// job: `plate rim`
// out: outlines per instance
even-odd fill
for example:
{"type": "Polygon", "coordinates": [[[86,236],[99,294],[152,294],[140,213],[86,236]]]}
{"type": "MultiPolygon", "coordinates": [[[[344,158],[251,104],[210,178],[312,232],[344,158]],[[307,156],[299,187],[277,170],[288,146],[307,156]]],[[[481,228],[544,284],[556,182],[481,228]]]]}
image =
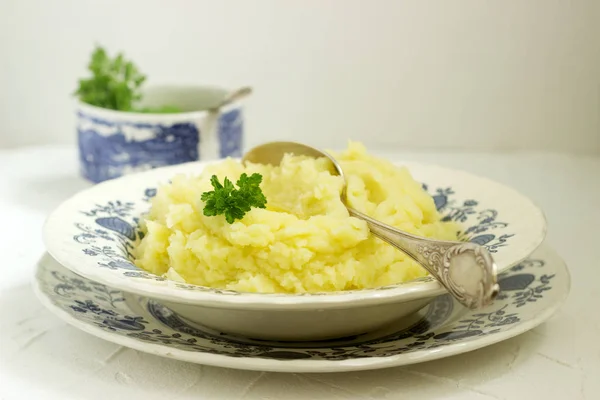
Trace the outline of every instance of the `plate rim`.
{"type": "MultiPolygon", "coordinates": [[[[558,264],[557,268],[564,270],[564,291],[556,296],[556,300],[548,305],[542,312],[535,314],[533,318],[514,325],[507,330],[490,335],[482,336],[471,342],[455,342],[433,349],[424,349],[398,355],[340,360],[281,360],[253,357],[235,357],[217,354],[193,352],[170,347],[162,344],[146,342],[133,338],[116,334],[87,323],[82,322],[54,304],[47,295],[43,293],[38,277],[38,272],[43,266],[44,258],[50,254],[46,253],[37,262],[32,282],[33,290],[40,302],[52,313],[70,325],[101,339],[146,353],[196,364],[245,370],[272,372],[301,373],[330,373],[380,369],[407,365],[444,358],[476,350],[515,337],[540,325],[556,313],[565,303],[571,289],[571,275],[565,260],[550,246],[545,244],[543,248],[548,251],[548,259],[558,264]]],[[[63,268],[68,269],[55,260],[63,268]]]]}

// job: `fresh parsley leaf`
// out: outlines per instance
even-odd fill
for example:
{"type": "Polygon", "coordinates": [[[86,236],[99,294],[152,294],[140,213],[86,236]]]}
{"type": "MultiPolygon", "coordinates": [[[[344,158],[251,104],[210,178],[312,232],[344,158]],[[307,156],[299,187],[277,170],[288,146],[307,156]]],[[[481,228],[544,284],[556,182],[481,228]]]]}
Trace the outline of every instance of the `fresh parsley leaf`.
{"type": "Polygon", "coordinates": [[[141,99],[141,93],[140,88],[146,78],[131,61],[126,60],[122,54],[118,54],[113,60],[102,47],[97,46],[92,54],[91,59],[88,65],[88,69],[91,73],[92,77],[79,80],[79,87],[75,93],[81,101],[92,105],[104,108],[123,111],[132,111],[135,103],[141,99]]]}
{"type": "Polygon", "coordinates": [[[168,106],[156,109],[135,109],[136,104],[142,99],[141,86],[147,79],[131,61],[126,60],[123,54],[118,54],[115,58],[111,58],[103,47],[97,46],[92,54],[88,67],[91,77],[79,80],[79,86],[74,94],[84,103],[103,108],[121,111],[133,111],[159,113],[167,113],[180,112],[179,108],[168,106]]]}
{"type": "Polygon", "coordinates": [[[255,173],[249,176],[244,172],[236,183],[237,189],[227,177],[224,178],[224,184],[220,183],[216,175],[211,176],[211,184],[214,189],[213,191],[205,192],[201,195],[201,200],[205,202],[205,206],[203,210],[204,215],[211,216],[224,215],[228,223],[231,224],[237,219],[242,219],[246,213],[250,211],[252,207],[257,208],[265,208],[267,200],[259,185],[262,181],[262,175],[255,173]]]}

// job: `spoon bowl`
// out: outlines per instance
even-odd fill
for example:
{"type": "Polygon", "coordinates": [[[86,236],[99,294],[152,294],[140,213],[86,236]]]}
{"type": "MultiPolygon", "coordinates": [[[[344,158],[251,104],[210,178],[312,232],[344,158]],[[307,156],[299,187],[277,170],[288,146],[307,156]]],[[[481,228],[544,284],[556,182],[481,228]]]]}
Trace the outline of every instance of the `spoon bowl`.
{"type": "Polygon", "coordinates": [[[248,162],[262,164],[279,165],[285,154],[301,155],[317,158],[327,158],[331,163],[334,171],[344,179],[344,184],[341,197],[351,216],[367,221],[370,230],[374,235],[407,254],[420,264],[448,290],[450,294],[466,307],[473,309],[481,308],[490,304],[499,292],[499,286],[497,282],[497,268],[491,255],[486,248],[476,243],[438,240],[413,235],[386,224],[354,209],[347,203],[345,178],[341,165],[331,155],[310,146],[294,142],[269,142],[253,148],[243,156],[242,163],[248,162]]]}

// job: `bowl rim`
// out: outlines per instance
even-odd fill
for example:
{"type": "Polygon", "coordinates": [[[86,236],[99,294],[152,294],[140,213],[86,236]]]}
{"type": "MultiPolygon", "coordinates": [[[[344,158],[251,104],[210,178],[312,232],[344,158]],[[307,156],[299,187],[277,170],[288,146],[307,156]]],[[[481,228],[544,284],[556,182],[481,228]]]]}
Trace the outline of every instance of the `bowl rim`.
{"type": "MultiPolygon", "coordinates": [[[[76,113],[83,113],[90,116],[103,118],[109,120],[121,122],[136,121],[143,121],[153,123],[189,120],[198,120],[204,118],[213,111],[210,109],[204,109],[193,111],[187,111],[168,113],[146,113],[134,111],[123,111],[110,109],[96,106],[82,101],[76,97],[75,101],[76,107],[76,113]]],[[[195,89],[200,91],[205,90],[212,90],[222,92],[223,96],[227,95],[230,89],[226,87],[214,85],[190,84],[192,85],[176,84],[154,84],[145,89],[148,90],[158,88],[169,88],[174,90],[195,89]]],[[[220,108],[220,112],[225,112],[242,107],[246,99],[242,98],[234,101],[220,108]]]]}
{"type": "MultiPolygon", "coordinates": [[[[448,292],[436,279],[414,280],[381,287],[346,291],[296,294],[237,292],[232,290],[218,289],[168,280],[158,281],[135,277],[126,277],[121,274],[105,274],[101,268],[91,268],[75,263],[58,250],[61,242],[54,239],[53,228],[60,223],[59,216],[69,207],[70,203],[92,191],[102,190],[107,187],[120,185],[149,176],[181,170],[177,173],[190,173],[189,168],[195,167],[194,172],[198,172],[206,166],[223,160],[189,162],[171,166],[162,167],[105,181],[83,190],[71,196],[54,209],[45,220],[43,227],[43,240],[48,253],[59,263],[75,273],[97,282],[129,292],[152,298],[184,304],[200,305],[218,308],[259,309],[303,309],[316,307],[323,308],[346,308],[359,305],[366,306],[385,303],[402,302],[435,297],[448,292]],[[180,285],[197,287],[198,291],[185,289],[180,285]]],[[[394,164],[407,167],[409,171],[416,167],[439,169],[458,176],[462,175],[496,187],[516,198],[530,208],[531,218],[535,218],[539,226],[539,232],[518,255],[508,263],[498,266],[498,274],[524,260],[540,246],[546,237],[547,227],[546,217],[542,209],[532,200],[511,187],[487,178],[463,170],[445,167],[435,164],[401,160],[391,160],[394,164]]]]}

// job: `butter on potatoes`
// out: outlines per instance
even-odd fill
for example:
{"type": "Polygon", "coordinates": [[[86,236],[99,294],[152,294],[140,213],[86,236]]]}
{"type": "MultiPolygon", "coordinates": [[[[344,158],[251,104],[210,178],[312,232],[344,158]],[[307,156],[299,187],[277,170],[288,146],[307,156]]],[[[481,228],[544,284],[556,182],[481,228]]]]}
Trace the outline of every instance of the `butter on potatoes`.
{"type": "MultiPolygon", "coordinates": [[[[279,167],[253,164],[244,167],[237,161],[229,159],[208,166],[197,176],[176,175],[170,183],[159,188],[143,224],[146,235],[135,250],[136,264],[147,271],[175,280],[199,285],[245,292],[280,293],[295,293],[360,289],[377,287],[411,280],[427,274],[425,270],[405,254],[371,235],[365,222],[350,216],[340,197],[343,185],[341,178],[332,174],[326,160],[286,155],[279,167]],[[209,178],[214,174],[222,180],[226,177],[235,182],[243,172],[262,174],[261,188],[267,199],[266,209],[252,208],[242,219],[229,224],[223,215],[203,216],[202,193],[212,190],[209,178]]],[[[352,142],[347,150],[335,155],[346,174],[348,202],[351,206],[381,221],[413,234],[447,240],[456,240],[458,228],[454,223],[441,221],[432,199],[412,177],[407,169],[370,155],[361,144],[352,142]]]]}

